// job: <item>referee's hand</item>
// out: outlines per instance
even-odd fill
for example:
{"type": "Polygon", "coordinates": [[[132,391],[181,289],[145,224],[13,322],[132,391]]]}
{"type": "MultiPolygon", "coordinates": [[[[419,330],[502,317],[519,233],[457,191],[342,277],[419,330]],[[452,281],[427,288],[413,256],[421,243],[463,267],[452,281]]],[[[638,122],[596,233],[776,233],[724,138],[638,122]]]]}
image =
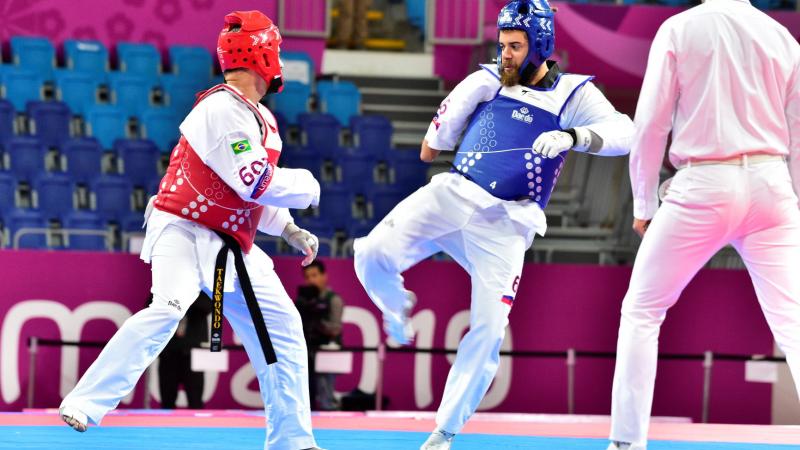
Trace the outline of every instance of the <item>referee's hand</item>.
{"type": "Polygon", "coordinates": [[[651,220],[645,220],[634,218],[632,226],[633,230],[641,237],[643,237],[648,228],[650,224],[651,220]]]}

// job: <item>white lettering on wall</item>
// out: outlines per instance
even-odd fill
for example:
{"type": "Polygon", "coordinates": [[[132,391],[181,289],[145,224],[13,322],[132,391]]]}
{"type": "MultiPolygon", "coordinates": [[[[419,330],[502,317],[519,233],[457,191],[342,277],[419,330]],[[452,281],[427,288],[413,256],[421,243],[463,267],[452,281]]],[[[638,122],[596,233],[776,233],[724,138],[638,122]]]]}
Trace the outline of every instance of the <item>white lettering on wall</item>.
{"type": "MultiPolygon", "coordinates": [[[[0,338],[0,389],[4,403],[11,403],[19,399],[21,393],[19,375],[19,347],[22,328],[31,319],[49,319],[57,325],[62,341],[79,341],[82,329],[88,321],[100,319],[112,321],[119,328],[126,319],[131,316],[131,312],[124,306],[116,302],[100,301],[86,302],[72,311],[61,303],[49,300],[30,300],[17,303],[8,311],[3,321],[0,338]]],[[[62,349],[60,385],[59,393],[63,398],[76,384],[78,377],[78,363],[79,347],[68,346],[62,349]]]]}

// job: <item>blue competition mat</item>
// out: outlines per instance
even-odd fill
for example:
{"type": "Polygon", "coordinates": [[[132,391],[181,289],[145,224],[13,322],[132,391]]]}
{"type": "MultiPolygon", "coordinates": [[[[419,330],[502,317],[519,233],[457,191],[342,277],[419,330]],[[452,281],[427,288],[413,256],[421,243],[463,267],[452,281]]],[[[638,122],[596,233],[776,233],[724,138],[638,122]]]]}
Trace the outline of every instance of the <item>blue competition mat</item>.
{"type": "MultiPolygon", "coordinates": [[[[27,426],[23,427],[0,427],[0,449],[69,450],[184,450],[259,450],[263,448],[264,430],[255,428],[152,428],[130,427],[92,427],[85,433],[78,433],[66,427],[27,426]]],[[[417,450],[428,434],[416,432],[329,430],[315,430],[318,444],[327,450],[417,450]]],[[[453,450],[531,449],[554,450],[605,450],[608,441],[601,439],[548,438],[517,436],[472,434],[458,435],[453,445],[453,450]]],[[[794,445],[653,441],[648,446],[648,450],[800,450],[800,446],[794,445]]]]}

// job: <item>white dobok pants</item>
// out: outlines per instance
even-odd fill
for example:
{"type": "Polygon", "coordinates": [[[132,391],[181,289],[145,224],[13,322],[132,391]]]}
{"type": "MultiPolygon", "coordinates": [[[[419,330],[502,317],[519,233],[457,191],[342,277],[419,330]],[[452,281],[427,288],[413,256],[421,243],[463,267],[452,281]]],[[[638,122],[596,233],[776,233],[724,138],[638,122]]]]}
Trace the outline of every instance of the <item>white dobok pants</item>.
{"type": "MultiPolygon", "coordinates": [[[[456,174],[442,174],[401,202],[365,237],[355,241],[355,272],[372,300],[384,314],[399,314],[408,296],[401,273],[418,262],[440,251],[447,253],[470,274],[472,286],[470,328],[459,344],[456,357],[447,379],[443,397],[436,418],[438,428],[457,434],[476,409],[490,386],[499,365],[499,351],[504,338],[511,306],[503,301],[504,296],[514,297],[526,250],[529,246],[526,235],[532,235],[511,220],[501,201],[487,208],[482,208],[465,199],[465,190],[476,188],[475,195],[490,196],[475,185],[456,174]]],[[[434,299],[419,298],[421,305],[434,299]]]]}
{"type": "MultiPolygon", "coordinates": [[[[179,321],[198,296],[201,289],[211,292],[211,286],[203,286],[202,273],[213,270],[213,261],[198,261],[195,235],[176,225],[166,225],[151,250],[153,304],[128,319],[112,338],[72,391],[61,404],[72,406],[87,414],[92,423],[98,424],[106,414],[117,406],[120,400],[129,394],[142,374],[158,355],[175,332],[179,321]]],[[[275,364],[267,365],[237,278],[235,278],[235,292],[225,292],[223,307],[224,315],[243,344],[256,373],[267,417],[267,437],[263,449],[280,450],[298,450],[316,446],[311,429],[306,348],[299,314],[274,271],[271,259],[256,246],[245,257],[245,263],[278,360],[275,364]]],[[[230,346],[234,338],[229,335],[224,339],[230,346]]]]}
{"type": "Polygon", "coordinates": [[[800,263],[800,212],[786,163],[779,160],[741,166],[720,164],[693,166],[678,171],[641,244],[634,266],[629,288],[623,302],[613,389],[611,439],[645,446],[652,403],[657,360],[659,330],[667,312],[696,273],[717,251],[731,243],[742,258],[752,279],[757,297],[777,344],[786,355],[796,386],[800,388],[800,277],[796,274],[800,263]]]}

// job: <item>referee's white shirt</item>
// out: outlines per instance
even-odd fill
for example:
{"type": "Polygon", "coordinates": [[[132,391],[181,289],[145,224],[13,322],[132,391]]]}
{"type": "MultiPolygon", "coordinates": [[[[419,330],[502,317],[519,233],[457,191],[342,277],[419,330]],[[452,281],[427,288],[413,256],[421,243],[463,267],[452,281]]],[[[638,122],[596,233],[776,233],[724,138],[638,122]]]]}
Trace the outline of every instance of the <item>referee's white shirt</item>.
{"type": "Polygon", "coordinates": [[[657,190],[660,170],[669,133],[673,132],[669,160],[676,166],[690,159],[724,159],[747,153],[769,153],[788,156],[796,193],[800,191],[800,96],[800,46],[786,28],[754,7],[746,0],[710,0],[703,4],[671,17],[662,24],[652,44],[635,118],[636,131],[630,156],[630,172],[634,198],[634,217],[641,219],[652,219],[658,206],[657,190]]]}

